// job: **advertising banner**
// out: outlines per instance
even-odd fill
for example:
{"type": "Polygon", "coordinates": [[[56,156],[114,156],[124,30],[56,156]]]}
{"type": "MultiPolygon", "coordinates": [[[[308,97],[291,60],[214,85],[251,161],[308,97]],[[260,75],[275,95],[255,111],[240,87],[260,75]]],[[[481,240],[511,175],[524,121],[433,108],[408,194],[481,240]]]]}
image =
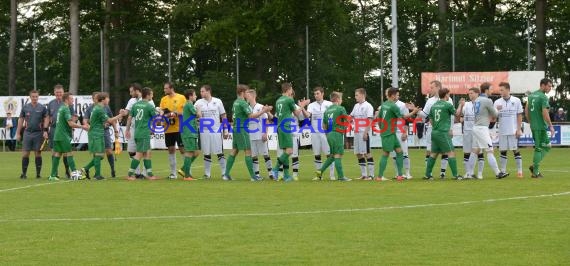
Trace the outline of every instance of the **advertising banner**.
{"type": "Polygon", "coordinates": [[[421,89],[423,94],[428,94],[431,81],[436,80],[440,81],[443,87],[450,89],[451,94],[467,94],[470,87],[475,87],[479,88],[483,82],[487,82],[491,83],[491,94],[499,94],[499,83],[504,82],[509,82],[511,89],[511,93],[518,94],[523,94],[528,91],[533,91],[537,89],[542,78],[544,78],[544,71],[504,71],[500,72],[423,72],[421,75],[421,89]]]}

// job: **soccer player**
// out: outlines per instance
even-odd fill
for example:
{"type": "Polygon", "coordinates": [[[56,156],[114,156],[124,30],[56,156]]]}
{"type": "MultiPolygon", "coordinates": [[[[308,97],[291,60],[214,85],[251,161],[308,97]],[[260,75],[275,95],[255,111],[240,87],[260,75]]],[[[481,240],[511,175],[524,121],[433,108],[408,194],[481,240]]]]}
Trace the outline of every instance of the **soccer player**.
{"type": "Polygon", "coordinates": [[[512,150],[514,156],[517,168],[517,177],[521,178],[523,177],[522,166],[522,157],[520,152],[518,149],[518,138],[523,134],[521,133],[523,108],[520,99],[510,94],[510,84],[506,82],[501,82],[499,86],[501,97],[494,102],[494,106],[499,112],[498,119],[499,139],[500,161],[500,169],[502,172],[506,172],[507,164],[507,152],[512,150]]]}
{"type": "MultiPolygon", "coordinates": [[[[160,107],[164,112],[165,116],[168,117],[168,126],[165,132],[165,143],[168,149],[169,157],[170,174],[167,178],[172,179],[176,179],[176,144],[177,144],[181,154],[184,154],[184,145],[180,136],[179,121],[178,115],[183,113],[183,107],[186,102],[186,98],[182,95],[175,92],[173,85],[169,82],[166,82],[163,87],[165,95],[160,102],[160,107]]],[[[177,171],[184,178],[184,171],[177,171]]]]}
{"type": "MultiPolygon", "coordinates": [[[[439,100],[438,92],[443,87],[440,81],[435,80],[430,82],[430,90],[429,95],[430,97],[426,103],[423,109],[418,115],[425,120],[425,126],[426,130],[425,134],[426,144],[426,165],[430,156],[431,148],[431,135],[432,129],[431,124],[428,118],[431,107],[434,104],[439,100]]],[[[442,154],[440,177],[443,178],[445,177],[446,170],[448,163],[448,158],[446,154],[442,154]]],[[[450,104],[454,105],[451,97],[448,101],[450,104]]]]}
{"type": "MultiPolygon", "coordinates": [[[[456,112],[456,116],[462,118],[463,128],[463,141],[464,163],[464,169],[467,170],[468,162],[472,151],[473,135],[473,129],[474,125],[475,115],[473,107],[473,102],[479,95],[473,91],[469,89],[468,96],[470,101],[466,102],[464,98],[460,99],[459,106],[456,112]]],[[[484,162],[484,154],[479,152],[478,157],[478,174],[476,178],[481,179],[483,178],[484,162]]],[[[473,178],[474,174],[467,172],[463,178],[467,179],[473,178]]]]}
{"type": "Polygon", "coordinates": [[[222,135],[219,130],[223,129],[223,134],[224,138],[228,137],[227,129],[221,128],[221,119],[225,120],[227,119],[226,114],[222,101],[218,98],[212,96],[212,89],[210,85],[203,85],[200,89],[201,99],[197,100],[195,104],[195,107],[200,110],[203,118],[205,118],[207,123],[199,123],[204,124],[204,128],[200,128],[200,147],[204,156],[204,167],[205,171],[204,178],[208,180],[211,176],[211,172],[212,154],[216,154],[217,156],[222,174],[222,178],[225,174],[226,164],[226,160],[223,153],[223,148],[222,135]]]}
{"type": "Polygon", "coordinates": [[[105,153],[104,127],[106,123],[111,124],[115,123],[124,116],[124,110],[120,111],[119,115],[109,118],[105,110],[105,106],[107,106],[109,102],[109,94],[102,92],[97,95],[97,103],[93,108],[90,116],[88,136],[88,149],[93,155],[93,159],[85,166],[81,170],[82,174],[86,176],[91,167],[95,167],[95,174],[94,178],[97,180],[103,180],[104,178],[101,174],[101,161],[105,153]]]}
{"type": "Polygon", "coordinates": [[[330,149],[330,155],[321,167],[316,173],[317,177],[321,178],[323,172],[334,162],[338,178],[336,179],[339,181],[351,181],[352,179],[345,177],[344,174],[342,164],[342,156],[344,153],[344,133],[346,129],[343,124],[348,124],[349,117],[345,109],[342,105],[342,93],[338,92],[333,92],[330,99],[333,105],[328,108],[323,115],[326,120],[324,124],[327,130],[331,129],[327,134],[327,139],[330,149]]]}
{"type": "MultiPolygon", "coordinates": [[[[128,117],[128,113],[132,110],[132,106],[138,101],[142,100],[142,86],[138,83],[134,83],[129,86],[129,93],[131,97],[129,100],[125,109],[127,113],[126,114],[128,117]]],[[[129,154],[131,161],[134,160],[134,156],[136,155],[136,144],[134,138],[128,138],[127,147],[127,151],[129,154]]],[[[144,179],[146,172],[143,165],[141,165],[135,169],[135,177],[139,179],[144,179]]],[[[133,120],[131,124],[130,132],[133,137],[135,134],[135,121],[133,120]]],[[[152,100],[148,102],[154,107],[156,106],[152,100]]]]}
{"type": "Polygon", "coordinates": [[[533,157],[533,164],[529,168],[532,178],[541,178],[543,176],[539,169],[540,163],[551,149],[550,138],[547,134],[547,129],[549,129],[552,138],[555,134],[555,131],[549,116],[549,111],[550,107],[546,93],[549,93],[552,88],[552,80],[545,78],[540,81],[540,89],[530,94],[525,109],[525,115],[529,121],[535,146],[533,157]]]}
{"type": "Polygon", "coordinates": [[[199,156],[200,150],[198,146],[198,134],[199,130],[197,121],[200,114],[193,104],[196,100],[197,97],[195,92],[192,88],[183,92],[186,99],[186,102],[183,108],[183,119],[184,123],[190,119],[189,125],[191,128],[184,124],[180,125],[181,134],[182,140],[184,144],[184,163],[182,169],[184,173],[184,181],[191,181],[195,180],[191,173],[191,166],[195,159],[199,156]]]}
{"type": "Polygon", "coordinates": [[[399,108],[395,103],[399,98],[399,90],[396,88],[389,88],[387,93],[388,99],[381,106],[378,113],[378,121],[381,133],[381,137],[383,153],[379,165],[379,169],[378,176],[374,179],[377,181],[386,181],[391,180],[384,177],[384,172],[387,166],[389,155],[393,150],[396,154],[397,176],[397,180],[401,181],[405,179],[403,175],[403,153],[399,142],[396,135],[396,130],[402,130],[404,120],[416,114],[420,110],[416,108],[411,112],[406,115],[402,115],[399,108]]]}
{"type": "Polygon", "coordinates": [[[232,134],[232,151],[228,159],[225,174],[222,179],[226,181],[231,181],[232,179],[230,174],[236,157],[240,150],[244,151],[246,166],[250,176],[251,181],[260,181],[262,180],[255,175],[253,167],[253,161],[251,155],[251,148],[250,137],[247,128],[249,124],[248,118],[252,119],[257,118],[270,111],[273,107],[265,105],[262,110],[256,113],[252,113],[251,107],[247,103],[245,100],[245,95],[249,88],[247,85],[239,84],[236,90],[237,94],[237,98],[234,102],[232,108],[233,121],[232,134]]]}
{"type": "MultiPolygon", "coordinates": [[[[356,127],[355,124],[354,141],[354,153],[357,157],[361,172],[361,176],[360,179],[365,180],[372,180],[374,175],[374,162],[370,150],[370,143],[369,136],[370,126],[362,127],[356,127]]],[[[357,120],[361,120],[365,119],[372,120],[374,113],[374,109],[370,103],[366,101],[366,90],[363,88],[357,88],[355,91],[355,98],[356,102],[350,114],[351,117],[357,120]]]]}
{"type": "Polygon", "coordinates": [[[509,174],[501,171],[498,167],[496,159],[493,153],[493,146],[489,131],[489,126],[492,119],[497,117],[498,113],[492,102],[486,95],[486,91],[491,85],[487,83],[483,83],[481,86],[481,90],[477,88],[470,88],[471,93],[479,95],[473,102],[473,104],[475,119],[473,130],[473,140],[471,154],[467,166],[466,173],[473,173],[474,165],[481,150],[485,149],[487,153],[487,159],[490,166],[498,179],[506,178],[509,174]]]}
{"type": "MultiPolygon", "coordinates": [[[[62,97],[64,93],[64,89],[62,85],[58,84],[54,86],[54,91],[55,99],[49,102],[47,106],[48,115],[50,119],[49,140],[49,146],[53,151],[53,138],[55,133],[57,117],[57,114],[60,106],[63,104],[62,97]]],[[[69,166],[66,157],[63,158],[66,176],[69,180],[70,177],[69,166]]],[[[73,108],[73,104],[69,106],[72,116],[76,116],[76,112],[73,108]]],[[[52,161],[54,157],[52,153],[52,161]]]]}
{"type": "Polygon", "coordinates": [[[298,102],[299,108],[296,108],[295,103],[292,97],[294,91],[292,85],[289,83],[281,83],[282,96],[276,101],[276,116],[278,120],[277,132],[278,136],[278,144],[279,148],[285,150],[277,159],[277,161],[272,170],[273,176],[278,176],[279,167],[283,166],[284,174],[283,179],[287,182],[294,179],[289,174],[289,158],[293,152],[293,148],[292,129],[291,124],[296,122],[293,116],[297,116],[302,112],[301,110],[311,102],[307,99],[298,102]]]}
{"type": "Polygon", "coordinates": [[[453,177],[458,181],[464,178],[458,174],[457,163],[455,156],[454,149],[450,134],[451,126],[453,121],[450,117],[455,116],[456,111],[453,105],[448,102],[450,91],[446,88],[439,89],[439,100],[431,106],[429,117],[432,125],[431,140],[432,145],[431,152],[427,165],[424,179],[433,180],[432,171],[438,155],[441,154],[447,154],[449,165],[451,169],[453,177]]]}
{"type": "MultiPolygon", "coordinates": [[[[403,167],[405,172],[403,177],[406,179],[412,179],[412,176],[410,172],[411,162],[410,164],[407,138],[408,140],[408,124],[404,119],[403,123],[402,130],[396,130],[396,136],[400,144],[403,154],[403,167]]],[[[406,104],[398,99],[395,103],[400,110],[400,112],[403,116],[407,116],[409,113],[409,108],[406,104]]],[[[393,161],[397,168],[396,161],[396,152],[392,151],[390,154],[393,159],[393,161]]],[[[411,108],[415,110],[415,106],[412,105],[411,108]]]]}
{"type": "MultiPolygon", "coordinates": [[[[313,132],[311,134],[311,142],[315,166],[316,170],[320,170],[322,163],[322,159],[321,155],[324,154],[326,159],[330,154],[330,148],[328,144],[326,134],[323,129],[326,121],[323,120],[323,114],[333,103],[324,99],[324,89],[320,86],[314,88],[313,93],[315,98],[315,102],[310,103],[306,109],[308,110],[302,109],[303,116],[308,119],[310,118],[311,126],[313,132]]],[[[330,179],[334,181],[334,163],[330,167],[330,179]]],[[[316,177],[312,180],[320,180],[320,178],[316,177]]]]}
{"type": "Polygon", "coordinates": [[[85,124],[82,126],[76,123],[75,119],[76,117],[72,116],[69,106],[73,104],[73,96],[69,93],[64,93],[62,97],[62,104],[59,109],[57,114],[57,118],[53,141],[54,141],[53,147],[54,155],[52,162],[51,174],[48,179],[50,181],[59,181],[58,174],[58,168],[61,155],[62,156],[67,159],[71,172],[71,177],[75,180],[80,179],[81,173],[75,169],[76,167],[72,152],[72,147],[71,143],[72,139],[72,128],[82,128],[86,130],[89,130],[89,125],[85,124]]]}
{"type": "MultiPolygon", "coordinates": [[[[269,178],[273,180],[277,179],[271,174],[272,162],[269,153],[267,141],[268,141],[268,137],[267,132],[263,132],[262,127],[263,127],[263,123],[273,118],[270,112],[268,112],[261,115],[257,120],[250,120],[248,127],[249,127],[249,133],[251,145],[251,151],[253,163],[254,173],[259,180],[260,178],[259,155],[263,155],[266,168],[269,174],[269,178]]],[[[257,95],[255,89],[249,89],[246,93],[246,99],[252,109],[252,113],[261,112],[264,106],[258,103],[256,97],[257,95]]]]}
{"type": "Polygon", "coordinates": [[[127,138],[134,138],[136,146],[136,153],[134,158],[131,162],[130,168],[128,174],[127,180],[131,181],[136,180],[135,171],[138,167],[141,159],[143,159],[143,163],[147,173],[147,179],[152,180],[158,179],[158,177],[154,176],[152,170],[150,139],[150,135],[153,133],[148,125],[150,120],[157,114],[157,111],[150,102],[152,101],[153,95],[152,89],[145,87],[141,91],[142,100],[137,102],[133,105],[128,117],[127,122],[126,130],[125,134],[127,138]],[[134,135],[132,135],[130,129],[134,119],[135,127],[134,135]]]}
{"type": "MultiPolygon", "coordinates": [[[[118,123],[111,124],[105,123],[104,133],[105,149],[106,156],[108,160],[111,170],[111,177],[114,178],[116,177],[115,166],[115,159],[113,149],[113,142],[109,130],[112,125],[115,135],[114,133],[115,138],[118,138],[118,123]]],[[[91,114],[94,106],[98,104],[97,100],[97,96],[100,92],[93,92],[92,95],[93,103],[85,110],[85,114],[83,120],[83,124],[89,124],[91,114]]],[[[109,105],[104,105],[104,109],[108,117],[112,117],[113,115],[112,111],[109,105]]],[[[89,172],[87,172],[85,176],[89,177],[89,172]]]]}
{"type": "Polygon", "coordinates": [[[34,150],[35,154],[36,178],[41,178],[42,157],[41,156],[41,147],[44,140],[48,138],[48,130],[49,122],[48,111],[44,105],[38,103],[39,96],[39,92],[33,89],[29,94],[31,102],[23,106],[18,121],[16,136],[16,140],[20,141],[22,130],[24,130],[22,148],[22,172],[20,176],[21,179],[26,179],[29,162],[30,151],[34,150]]]}

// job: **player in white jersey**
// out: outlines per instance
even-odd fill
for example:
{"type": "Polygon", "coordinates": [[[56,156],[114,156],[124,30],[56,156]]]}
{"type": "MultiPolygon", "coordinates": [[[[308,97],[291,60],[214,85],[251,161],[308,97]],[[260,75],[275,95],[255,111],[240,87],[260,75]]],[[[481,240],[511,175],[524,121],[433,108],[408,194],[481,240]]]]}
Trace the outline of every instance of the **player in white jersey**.
{"type": "MultiPolygon", "coordinates": [[[[475,115],[473,107],[473,101],[479,96],[476,94],[469,94],[469,102],[467,102],[462,98],[459,103],[459,107],[458,107],[455,115],[462,118],[463,130],[463,140],[464,162],[464,169],[468,168],[467,166],[469,159],[473,146],[473,129],[474,125],[475,115]]],[[[482,174],[484,169],[484,153],[480,152],[478,155],[478,173],[477,178],[481,179],[483,178],[482,174]]],[[[464,178],[468,179],[473,177],[473,173],[466,173],[464,178]]]]}
{"type": "MultiPolygon", "coordinates": [[[[439,100],[438,93],[442,86],[440,81],[435,80],[430,82],[430,90],[429,94],[430,98],[429,98],[421,112],[418,112],[419,116],[424,120],[426,129],[425,132],[424,137],[426,140],[426,154],[425,158],[426,162],[430,156],[431,150],[431,131],[432,131],[430,122],[427,119],[432,106],[439,100]]],[[[445,177],[446,170],[448,163],[448,155],[442,154],[441,164],[441,168],[440,177],[443,178],[445,177]]],[[[453,100],[450,97],[448,101],[454,106],[453,100]]],[[[452,119],[453,122],[456,119],[452,118],[452,119]]]]}
{"type": "Polygon", "coordinates": [[[517,177],[521,178],[523,177],[522,166],[522,157],[518,148],[518,139],[522,134],[521,128],[522,126],[522,118],[523,108],[520,99],[510,94],[510,84],[506,82],[501,82],[499,86],[501,97],[494,102],[494,106],[499,112],[498,120],[499,138],[500,162],[500,168],[501,172],[506,172],[507,162],[507,151],[513,151],[517,168],[517,177]]]}
{"type": "Polygon", "coordinates": [[[222,176],[225,176],[226,160],[223,151],[223,142],[222,137],[225,138],[229,137],[227,129],[222,127],[221,120],[224,120],[226,125],[228,126],[226,112],[222,102],[219,98],[212,97],[211,93],[212,89],[210,85],[203,85],[200,90],[201,98],[195,103],[195,107],[201,110],[203,120],[200,121],[200,147],[204,156],[204,166],[205,170],[204,178],[208,180],[211,176],[211,172],[212,154],[218,155],[217,156],[220,167],[222,176]]]}
{"type": "MultiPolygon", "coordinates": [[[[268,148],[268,137],[267,132],[263,132],[263,124],[273,119],[273,117],[270,112],[268,112],[261,115],[257,120],[251,120],[248,125],[251,147],[251,154],[253,163],[254,173],[257,178],[260,178],[259,155],[264,156],[265,164],[270,179],[274,180],[272,173],[272,164],[268,148]]],[[[257,95],[255,89],[249,89],[246,93],[246,99],[252,109],[252,113],[256,113],[261,112],[264,106],[256,102],[256,97],[257,95]]]]}
{"type": "MultiPolygon", "coordinates": [[[[327,108],[331,106],[332,102],[324,99],[324,89],[319,86],[314,88],[313,93],[314,93],[315,101],[310,103],[307,108],[307,110],[302,110],[304,116],[308,119],[310,118],[311,132],[311,142],[314,159],[314,163],[317,171],[321,169],[322,159],[321,155],[324,154],[326,159],[330,154],[330,150],[323,127],[324,127],[323,115],[327,108]]],[[[330,179],[335,180],[334,171],[334,162],[330,167],[330,179]]],[[[315,181],[320,180],[319,176],[312,179],[315,181]]]]}
{"type": "MultiPolygon", "coordinates": [[[[403,155],[403,166],[405,171],[404,178],[407,179],[413,179],[410,172],[411,164],[408,151],[408,125],[407,123],[403,126],[404,132],[396,129],[396,136],[400,144],[403,155]]],[[[408,115],[410,113],[408,108],[404,102],[399,100],[394,104],[400,109],[400,113],[404,116],[408,115]]],[[[396,152],[392,151],[390,155],[393,159],[394,164],[396,167],[396,152]]]]}
{"type": "MultiPolygon", "coordinates": [[[[142,99],[142,86],[138,83],[132,83],[129,88],[129,93],[131,97],[128,102],[126,107],[124,108],[128,113],[132,108],[134,104],[142,99]]],[[[133,160],[136,153],[136,145],[134,137],[130,137],[127,141],[127,151],[129,154],[131,160],[133,160]]],[[[146,174],[146,170],[141,163],[135,171],[135,178],[142,179],[146,174]]],[[[131,125],[130,130],[132,136],[134,136],[135,132],[135,122],[133,118],[131,125]]],[[[148,102],[154,107],[154,103],[152,100],[148,102]]]]}
{"type": "MultiPolygon", "coordinates": [[[[359,88],[355,90],[355,98],[356,102],[350,114],[355,122],[355,127],[353,142],[353,146],[354,154],[356,155],[361,172],[360,180],[372,180],[374,176],[374,162],[370,150],[370,140],[369,135],[371,128],[370,126],[357,126],[356,123],[362,125],[366,122],[362,120],[372,120],[374,115],[374,109],[370,103],[366,101],[366,90],[363,88],[359,88]]],[[[366,123],[369,125],[372,123],[366,123]]]]}

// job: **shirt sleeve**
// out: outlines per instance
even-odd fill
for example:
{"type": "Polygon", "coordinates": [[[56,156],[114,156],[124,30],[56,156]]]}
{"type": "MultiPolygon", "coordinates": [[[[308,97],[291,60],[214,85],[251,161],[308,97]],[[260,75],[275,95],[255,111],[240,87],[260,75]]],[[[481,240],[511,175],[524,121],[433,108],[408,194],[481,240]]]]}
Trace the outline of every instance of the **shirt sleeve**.
{"type": "Polygon", "coordinates": [[[218,110],[220,115],[226,114],[226,112],[223,104],[221,100],[218,100],[218,110]]]}
{"type": "Polygon", "coordinates": [[[252,113],[252,112],[248,104],[244,102],[244,103],[241,104],[241,107],[244,113],[248,115],[252,113]]]}
{"type": "Polygon", "coordinates": [[[371,104],[370,103],[367,107],[366,117],[368,118],[372,118],[374,114],[374,110],[371,104]]]}
{"type": "MultiPolygon", "coordinates": [[[[166,106],[166,101],[164,97],[160,100],[160,102],[159,107],[164,110],[166,106]]],[[[169,111],[173,111],[175,110],[171,110],[169,111]]]]}
{"type": "Polygon", "coordinates": [[[395,105],[392,105],[391,109],[395,115],[396,118],[402,118],[403,116],[400,111],[400,109],[397,105],[393,104],[395,105]]]}
{"type": "Polygon", "coordinates": [[[519,100],[517,103],[517,114],[522,114],[524,111],[524,109],[523,109],[521,101],[519,100]]]}
{"type": "Polygon", "coordinates": [[[548,98],[545,96],[541,98],[543,99],[542,103],[543,101],[542,105],[542,109],[550,109],[550,104],[549,106],[548,98]]]}
{"type": "MultiPolygon", "coordinates": [[[[136,108],[132,108],[129,110],[129,114],[131,117],[135,117],[135,111],[134,113],[135,109],[136,108]]],[[[131,106],[134,107],[134,106],[135,105],[131,106]]]]}
{"type": "Polygon", "coordinates": [[[66,116],[64,116],[66,121],[68,121],[72,119],[72,115],[70,111],[64,111],[64,115],[66,116]]]}
{"type": "Polygon", "coordinates": [[[179,94],[180,104],[178,107],[178,110],[176,112],[181,114],[183,112],[183,108],[186,102],[186,98],[182,95],[179,94]]]}

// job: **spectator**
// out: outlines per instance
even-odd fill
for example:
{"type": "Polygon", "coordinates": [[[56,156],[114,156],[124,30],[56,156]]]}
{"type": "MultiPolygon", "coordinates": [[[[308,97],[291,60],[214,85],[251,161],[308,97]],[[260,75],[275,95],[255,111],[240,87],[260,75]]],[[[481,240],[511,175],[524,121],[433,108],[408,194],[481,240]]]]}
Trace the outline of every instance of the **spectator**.
{"type": "Polygon", "coordinates": [[[10,151],[15,151],[16,146],[16,142],[15,138],[17,129],[17,118],[13,117],[12,118],[12,113],[8,112],[6,114],[7,116],[5,120],[5,124],[4,124],[6,132],[6,144],[7,144],[10,151]]]}
{"type": "Polygon", "coordinates": [[[563,108],[559,108],[558,110],[559,111],[554,114],[554,121],[557,122],[565,122],[566,120],[566,113],[563,108]]]}

